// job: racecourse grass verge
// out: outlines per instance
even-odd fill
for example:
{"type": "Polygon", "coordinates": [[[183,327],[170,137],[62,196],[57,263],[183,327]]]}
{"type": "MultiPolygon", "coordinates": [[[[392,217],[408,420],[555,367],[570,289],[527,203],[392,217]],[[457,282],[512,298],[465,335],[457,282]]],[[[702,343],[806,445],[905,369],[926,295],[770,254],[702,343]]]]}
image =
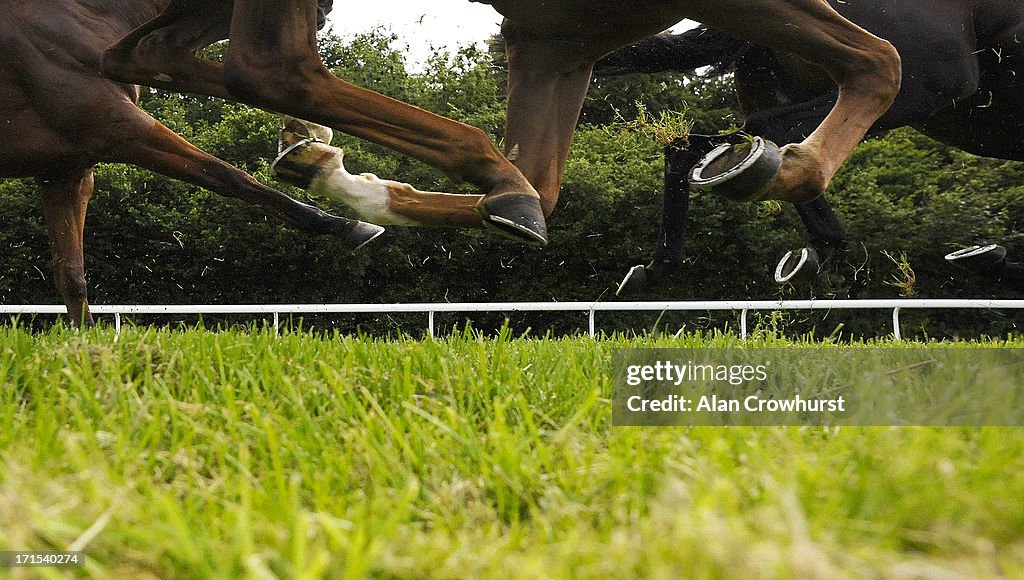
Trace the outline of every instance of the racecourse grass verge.
{"type": "MultiPolygon", "coordinates": [[[[89,564],[71,573],[96,577],[632,577],[1024,577],[1024,430],[1017,428],[809,428],[612,428],[609,363],[613,347],[779,346],[801,343],[762,335],[745,344],[728,334],[657,338],[537,339],[458,333],[435,341],[289,333],[128,328],[117,337],[109,327],[77,333],[59,327],[42,334],[0,326],[0,550],[85,549],[89,564]]],[[[1024,347],[1015,340],[961,346],[1024,347]]],[[[54,577],[54,569],[5,571],[54,577]]],[[[896,348],[922,346],[896,342],[872,344],[896,348]]]]}

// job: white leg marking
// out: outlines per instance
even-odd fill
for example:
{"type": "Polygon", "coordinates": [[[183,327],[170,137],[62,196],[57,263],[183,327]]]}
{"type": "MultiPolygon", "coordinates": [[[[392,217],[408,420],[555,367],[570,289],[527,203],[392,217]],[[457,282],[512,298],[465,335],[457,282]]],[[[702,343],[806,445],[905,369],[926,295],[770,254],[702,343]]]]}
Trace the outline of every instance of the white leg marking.
{"type": "Polygon", "coordinates": [[[418,225],[417,222],[392,210],[389,203],[389,185],[399,187],[408,187],[404,184],[382,179],[371,173],[353,175],[346,170],[343,164],[343,150],[331,147],[337,150],[337,154],[322,164],[321,169],[313,180],[308,190],[342,202],[356,211],[363,220],[382,225],[418,225]]]}

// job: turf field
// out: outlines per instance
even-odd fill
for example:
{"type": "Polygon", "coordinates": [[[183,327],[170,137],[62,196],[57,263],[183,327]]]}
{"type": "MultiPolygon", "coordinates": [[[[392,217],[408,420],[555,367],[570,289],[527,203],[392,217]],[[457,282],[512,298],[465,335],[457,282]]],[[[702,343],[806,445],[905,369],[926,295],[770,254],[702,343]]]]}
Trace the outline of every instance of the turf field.
{"type": "MultiPolygon", "coordinates": [[[[77,333],[62,328],[40,333],[0,326],[0,550],[84,550],[86,567],[62,571],[39,568],[0,571],[35,576],[272,578],[450,577],[853,577],[929,578],[1024,577],[1024,429],[1011,427],[686,427],[632,428],[611,426],[611,351],[620,347],[675,347],[800,346],[799,342],[763,337],[744,343],[729,335],[690,335],[674,338],[532,339],[461,332],[439,340],[390,339],[289,333],[128,328],[117,337],[108,327],[77,333]]],[[[1024,348],[1021,341],[957,345],[1024,348]]],[[[895,349],[918,345],[883,342],[872,345],[895,349]]]]}

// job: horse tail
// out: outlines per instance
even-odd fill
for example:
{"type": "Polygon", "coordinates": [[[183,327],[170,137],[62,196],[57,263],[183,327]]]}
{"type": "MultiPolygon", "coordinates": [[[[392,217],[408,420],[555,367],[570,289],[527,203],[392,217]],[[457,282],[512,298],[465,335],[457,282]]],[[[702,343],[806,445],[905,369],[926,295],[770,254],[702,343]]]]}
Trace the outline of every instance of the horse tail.
{"type": "Polygon", "coordinates": [[[609,54],[597,62],[594,75],[610,76],[634,73],[689,72],[704,66],[713,66],[717,69],[725,69],[745,54],[754,45],[705,26],[700,26],[680,34],[659,34],[609,54]]]}

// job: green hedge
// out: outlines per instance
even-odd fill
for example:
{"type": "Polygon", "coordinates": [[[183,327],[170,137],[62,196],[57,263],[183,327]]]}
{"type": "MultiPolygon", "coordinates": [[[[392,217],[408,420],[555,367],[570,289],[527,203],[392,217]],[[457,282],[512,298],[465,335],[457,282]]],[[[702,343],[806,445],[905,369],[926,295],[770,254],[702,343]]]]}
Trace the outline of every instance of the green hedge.
{"type": "MultiPolygon", "coordinates": [[[[85,239],[88,275],[93,303],[509,301],[611,299],[616,285],[629,266],[647,260],[654,244],[660,207],[662,162],[659,145],[629,124],[640,102],[652,114],[672,107],[685,110],[702,125],[723,129],[737,122],[726,81],[646,78],[603,79],[589,98],[571,156],[559,206],[549,225],[551,246],[540,252],[479,232],[393,228],[371,246],[352,256],[338,250],[333,239],[306,237],[244,204],[130,166],[100,165],[85,239]]],[[[897,266],[882,253],[905,254],[916,274],[919,297],[1015,297],[1007,291],[948,268],[941,257],[953,248],[993,240],[1024,258],[1019,222],[1024,214],[1022,165],[979,158],[947,148],[907,129],[864,144],[838,175],[829,194],[852,237],[851,258],[861,269],[815,287],[780,288],[771,281],[771,270],[782,252],[803,245],[800,223],[793,208],[774,204],[740,205],[705,196],[695,196],[689,218],[686,272],[645,298],[722,299],[828,296],[895,297],[900,291],[891,284],[897,266]]],[[[422,73],[408,72],[391,36],[376,33],[347,42],[325,39],[325,57],[342,77],[481,127],[499,141],[503,122],[503,80],[486,54],[471,49],[435,58],[422,73]]],[[[145,91],[143,106],[194,143],[269,182],[268,163],[275,153],[278,119],[263,112],[210,99],[145,91]]],[[[7,303],[57,303],[39,200],[30,181],[0,182],[0,301],[7,303]]],[[[472,192],[424,165],[353,138],[337,136],[353,172],[369,171],[424,188],[472,192]]],[[[1000,334],[1015,328],[1012,318],[978,321],[975,313],[940,313],[912,318],[911,327],[936,337],[962,330],[1000,334]]],[[[790,317],[795,329],[830,334],[841,324],[844,332],[886,332],[888,313],[790,317]]],[[[536,315],[514,319],[516,325],[567,331],[585,323],[582,317],[536,315]]],[[[603,329],[652,326],[658,316],[602,315],[603,329]]],[[[702,317],[674,315],[660,319],[668,327],[717,323],[702,317]]],[[[342,325],[401,326],[398,318],[382,322],[345,320],[342,325]]],[[[312,203],[344,215],[349,210],[318,198],[312,203]]],[[[500,325],[500,317],[480,317],[480,326],[500,325]]]]}

